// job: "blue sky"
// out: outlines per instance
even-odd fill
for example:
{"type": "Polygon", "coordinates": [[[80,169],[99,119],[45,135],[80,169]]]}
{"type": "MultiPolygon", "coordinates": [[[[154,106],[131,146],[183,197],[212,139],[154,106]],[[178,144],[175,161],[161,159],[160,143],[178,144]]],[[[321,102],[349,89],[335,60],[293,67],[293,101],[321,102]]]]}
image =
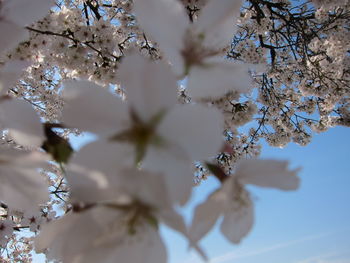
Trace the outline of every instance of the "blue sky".
{"type": "MultiPolygon", "coordinates": [[[[253,230],[238,246],[228,243],[220,234],[217,227],[200,243],[207,250],[212,263],[331,263],[350,263],[350,153],[349,128],[338,127],[321,134],[316,134],[308,146],[302,147],[292,143],[283,149],[269,147],[264,144],[262,152],[262,158],[289,159],[291,167],[302,167],[300,175],[302,182],[300,189],[295,192],[285,192],[274,190],[251,187],[256,207],[256,220],[253,230]]],[[[186,242],[178,235],[168,230],[163,229],[167,242],[170,259],[170,263],[196,263],[202,262],[194,252],[187,253],[186,242]]],[[[193,201],[197,203],[205,198],[207,194],[218,185],[214,179],[206,182],[200,187],[196,189],[193,201]]],[[[190,207],[185,212],[190,217],[190,207]]]]}

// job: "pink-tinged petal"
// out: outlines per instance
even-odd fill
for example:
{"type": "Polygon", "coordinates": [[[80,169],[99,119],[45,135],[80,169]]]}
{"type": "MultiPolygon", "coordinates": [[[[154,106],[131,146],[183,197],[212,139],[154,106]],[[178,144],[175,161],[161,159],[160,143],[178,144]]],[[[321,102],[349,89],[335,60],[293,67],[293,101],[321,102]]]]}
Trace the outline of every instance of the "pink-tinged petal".
{"type": "Polygon", "coordinates": [[[236,30],[236,21],[240,14],[240,8],[242,5],[242,0],[211,0],[202,10],[197,22],[195,24],[199,33],[204,33],[204,45],[210,47],[219,49],[220,48],[230,45],[230,41],[233,37],[236,30]]]}
{"type": "Polygon", "coordinates": [[[24,61],[12,61],[7,63],[6,62],[5,66],[0,69],[0,96],[7,92],[10,88],[12,88],[19,79],[20,75],[22,74],[24,69],[29,66],[29,63],[24,61]]]}
{"type": "Polygon", "coordinates": [[[166,148],[150,147],[149,148],[146,155],[141,165],[144,170],[157,173],[161,173],[165,179],[165,186],[168,192],[169,198],[170,196],[171,203],[177,202],[183,205],[187,202],[191,194],[193,183],[193,172],[191,168],[191,163],[188,159],[186,155],[181,149],[177,149],[174,147],[169,148],[170,146],[166,148]]]}
{"type": "Polygon", "coordinates": [[[268,187],[275,188],[283,190],[294,190],[298,188],[300,183],[300,179],[297,175],[298,169],[292,170],[288,170],[288,161],[270,160],[262,160],[252,159],[250,160],[243,160],[238,164],[236,172],[236,177],[241,183],[248,184],[252,184],[263,187],[268,187]]]}
{"type": "Polygon", "coordinates": [[[6,51],[16,47],[19,43],[20,42],[30,37],[28,33],[25,29],[10,21],[1,20],[0,23],[0,31],[2,35],[0,39],[0,53],[2,53],[6,51]]]}
{"type": "Polygon", "coordinates": [[[151,0],[147,1],[141,0],[134,0],[134,10],[136,17],[142,28],[148,34],[158,43],[161,51],[163,51],[165,56],[174,67],[174,72],[178,75],[183,74],[183,61],[181,57],[181,51],[183,48],[185,33],[189,25],[189,21],[184,8],[178,0],[151,0]]]}
{"type": "Polygon", "coordinates": [[[236,203],[231,204],[230,212],[229,210],[224,214],[224,218],[220,228],[222,234],[231,242],[236,244],[240,242],[242,238],[246,236],[250,231],[254,223],[254,207],[250,199],[249,202],[244,204],[236,203]]]}
{"type": "Polygon", "coordinates": [[[220,191],[216,191],[209,196],[206,201],[198,205],[195,210],[191,225],[189,231],[189,235],[192,241],[195,243],[199,242],[214,226],[219,217],[224,211],[225,200],[222,200],[220,191]]]}
{"type": "Polygon", "coordinates": [[[240,93],[248,93],[251,87],[251,78],[248,71],[248,65],[240,63],[224,60],[208,59],[203,66],[193,66],[191,69],[188,81],[188,93],[193,99],[208,98],[218,98],[230,91],[236,91],[240,93]]]}
{"type": "Polygon", "coordinates": [[[101,136],[111,136],[116,134],[127,127],[128,127],[128,119],[129,113],[127,104],[117,97],[112,94],[107,90],[89,81],[65,81],[64,86],[63,97],[66,103],[63,110],[63,121],[65,125],[87,131],[95,133],[101,136]]]}
{"type": "Polygon", "coordinates": [[[161,62],[157,63],[149,61],[137,54],[129,55],[124,59],[119,71],[119,75],[123,86],[125,88],[128,102],[132,108],[137,114],[139,116],[146,122],[158,114],[174,106],[177,102],[177,80],[171,71],[169,66],[162,63],[161,62]]]}
{"type": "Polygon", "coordinates": [[[158,130],[159,134],[172,144],[179,146],[184,150],[193,161],[198,160],[203,160],[215,156],[223,144],[223,138],[222,134],[223,130],[223,118],[221,113],[215,108],[210,108],[200,105],[187,105],[181,106],[175,108],[166,115],[158,130]]]}
{"type": "Polygon", "coordinates": [[[49,13],[50,8],[55,5],[55,1],[51,0],[8,0],[3,2],[2,10],[2,15],[8,20],[13,22],[21,26],[24,26],[32,23],[42,18],[49,13]]]}
{"type": "Polygon", "coordinates": [[[29,103],[18,99],[10,99],[0,102],[0,124],[5,128],[9,130],[9,134],[11,138],[13,138],[15,142],[24,146],[41,146],[45,139],[43,127],[39,117],[35,111],[29,103]]]}
{"type": "Polygon", "coordinates": [[[85,146],[77,153],[72,158],[67,168],[67,179],[71,189],[71,198],[76,201],[90,202],[109,201],[117,199],[119,194],[122,194],[122,189],[125,183],[124,181],[128,179],[128,175],[123,173],[123,167],[132,167],[134,154],[132,145],[115,143],[103,140],[99,140],[85,146]]]}

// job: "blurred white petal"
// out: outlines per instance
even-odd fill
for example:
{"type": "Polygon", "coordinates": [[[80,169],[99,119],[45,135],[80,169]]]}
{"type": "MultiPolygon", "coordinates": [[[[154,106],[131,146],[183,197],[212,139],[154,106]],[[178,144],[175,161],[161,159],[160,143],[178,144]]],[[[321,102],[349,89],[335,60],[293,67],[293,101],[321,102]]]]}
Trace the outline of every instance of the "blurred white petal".
{"type": "Polygon", "coordinates": [[[224,219],[222,223],[220,228],[221,232],[227,239],[236,244],[240,242],[242,238],[246,236],[250,231],[254,223],[254,208],[251,200],[245,200],[249,203],[241,204],[235,204],[236,201],[232,201],[231,207],[231,211],[227,211],[224,215],[224,219]]]}
{"type": "Polygon", "coordinates": [[[66,103],[62,113],[63,117],[63,123],[68,126],[78,128],[84,131],[89,131],[97,134],[101,136],[112,136],[124,129],[127,124],[128,126],[128,117],[129,111],[126,103],[112,94],[107,90],[91,82],[79,80],[81,81],[66,81],[64,84],[63,97],[66,103]]]}
{"type": "Polygon", "coordinates": [[[118,216],[119,212],[104,208],[94,208],[85,212],[77,213],[68,213],[58,220],[51,222],[47,225],[42,226],[40,233],[35,239],[35,249],[38,253],[42,252],[47,248],[51,248],[47,254],[49,259],[60,259],[64,262],[79,262],[76,261],[80,254],[86,254],[93,246],[94,241],[100,236],[108,225],[102,226],[97,218],[91,215],[94,213],[98,213],[102,216],[107,210],[113,212],[113,217],[110,216],[109,219],[114,219],[118,216]]]}
{"type": "Polygon", "coordinates": [[[29,103],[25,101],[17,99],[10,99],[0,102],[0,125],[9,130],[9,134],[11,138],[13,138],[15,142],[24,146],[41,146],[45,139],[43,127],[39,117],[35,111],[29,103]]]}
{"type": "Polygon", "coordinates": [[[24,61],[10,61],[5,64],[5,66],[0,69],[0,96],[7,92],[9,89],[13,87],[15,83],[19,80],[20,75],[22,74],[24,69],[29,66],[29,63],[24,61]]]}
{"type": "Polygon", "coordinates": [[[119,72],[120,80],[126,91],[127,99],[129,104],[136,113],[146,122],[156,115],[174,106],[177,102],[177,81],[169,66],[160,62],[156,63],[150,61],[136,54],[134,54],[126,57],[123,61],[119,72]]]}
{"type": "Polygon", "coordinates": [[[300,179],[297,175],[298,170],[288,170],[288,161],[270,160],[264,160],[250,159],[248,160],[243,160],[238,164],[236,172],[236,177],[241,183],[259,185],[257,186],[275,188],[283,190],[294,190],[298,188],[300,183],[300,179]]]}
{"type": "Polygon", "coordinates": [[[132,167],[133,161],[133,149],[131,145],[127,144],[123,144],[108,142],[110,141],[99,140],[85,146],[77,153],[72,158],[67,168],[67,179],[71,189],[71,198],[74,200],[90,203],[102,201],[108,201],[116,199],[123,186],[123,177],[128,177],[128,174],[123,174],[123,167],[132,167]]]}
{"type": "Polygon", "coordinates": [[[166,115],[159,127],[159,134],[170,142],[180,146],[188,155],[192,161],[199,160],[204,160],[214,156],[217,154],[223,143],[223,116],[216,108],[209,108],[198,104],[196,105],[183,105],[175,108],[166,115]]]}
{"type": "Polygon", "coordinates": [[[195,99],[204,98],[208,97],[213,98],[221,97],[230,91],[236,91],[240,93],[245,93],[249,92],[251,85],[251,79],[248,70],[248,66],[240,63],[230,61],[214,59],[207,59],[202,66],[193,66],[190,72],[187,89],[189,96],[195,99]]]}
{"type": "Polygon", "coordinates": [[[135,235],[124,236],[117,236],[108,243],[107,243],[94,249],[87,250],[75,263],[94,263],[98,262],[105,263],[126,262],[139,263],[167,263],[167,254],[165,246],[157,230],[152,227],[146,227],[140,230],[142,232],[135,235]]]}
{"type": "Polygon", "coordinates": [[[7,20],[12,21],[20,26],[24,26],[32,23],[42,18],[49,13],[50,8],[54,6],[55,2],[52,0],[5,0],[2,4],[2,11],[1,9],[2,16],[5,16],[7,20]]]}
{"type": "Polygon", "coordinates": [[[123,262],[142,263],[152,263],[157,262],[162,263],[166,263],[167,259],[166,250],[157,230],[149,224],[139,228],[137,232],[133,235],[129,234],[126,228],[124,212],[113,209],[102,207],[96,207],[84,212],[69,214],[58,220],[53,222],[48,225],[43,227],[40,233],[35,240],[36,252],[42,252],[46,247],[50,248],[49,253],[49,259],[54,258],[63,260],[63,262],[86,263],[93,263],[97,262],[106,263],[113,263],[117,261],[123,262]]]}
{"type": "Polygon", "coordinates": [[[187,230],[183,217],[174,210],[172,209],[165,209],[160,211],[159,215],[163,223],[174,230],[175,230],[182,234],[186,237],[188,236],[187,230]]]}
{"type": "Polygon", "coordinates": [[[151,0],[147,1],[141,0],[134,0],[134,11],[142,29],[154,39],[158,43],[160,48],[164,53],[166,57],[174,67],[174,72],[178,75],[183,74],[183,62],[181,56],[181,50],[183,50],[185,33],[189,25],[189,20],[186,14],[186,12],[182,4],[176,0],[151,0]]]}
{"type": "Polygon", "coordinates": [[[236,29],[236,21],[240,14],[240,8],[242,5],[242,0],[211,0],[205,6],[202,10],[200,15],[195,25],[198,31],[199,32],[204,34],[204,45],[208,47],[213,47],[219,49],[226,46],[230,45],[230,41],[233,37],[235,33],[236,29]]]}
{"type": "Polygon", "coordinates": [[[49,200],[48,185],[45,180],[45,179],[38,171],[39,168],[44,168],[47,164],[47,157],[45,154],[37,152],[30,153],[9,149],[0,149],[0,200],[4,202],[12,209],[18,209],[18,210],[30,213],[39,210],[39,206],[44,204],[49,200]]]}
{"type": "Polygon", "coordinates": [[[191,225],[189,232],[190,239],[194,242],[199,242],[214,226],[217,220],[223,212],[224,207],[224,203],[222,199],[218,198],[219,191],[216,191],[209,196],[206,201],[198,205],[195,210],[191,225]]]}
{"type": "Polygon", "coordinates": [[[142,168],[146,170],[158,173],[162,173],[165,177],[165,184],[167,188],[168,194],[172,202],[178,202],[181,204],[185,204],[188,200],[191,194],[192,187],[193,183],[193,172],[191,168],[191,163],[184,152],[174,146],[171,148],[163,148],[149,147],[148,151],[142,163],[142,168]]]}
{"type": "Polygon", "coordinates": [[[0,20],[0,31],[2,36],[0,39],[0,53],[2,53],[9,50],[14,48],[22,41],[29,38],[29,34],[28,33],[25,29],[10,21],[2,20],[0,20]]]}

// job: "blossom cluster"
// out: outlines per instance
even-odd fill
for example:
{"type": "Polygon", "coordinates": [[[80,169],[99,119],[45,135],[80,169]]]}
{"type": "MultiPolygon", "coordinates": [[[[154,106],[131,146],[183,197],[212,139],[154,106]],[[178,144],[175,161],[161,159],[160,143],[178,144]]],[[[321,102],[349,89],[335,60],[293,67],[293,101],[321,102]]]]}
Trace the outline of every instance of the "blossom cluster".
{"type": "Polygon", "coordinates": [[[306,2],[297,6],[289,1],[189,0],[70,0],[64,1],[31,0],[0,0],[0,33],[9,37],[0,39],[0,126],[2,133],[0,152],[0,262],[32,262],[32,250],[45,254],[48,260],[67,262],[167,262],[167,253],[158,225],[163,224],[182,234],[191,246],[206,260],[206,253],[199,243],[222,216],[221,233],[231,242],[237,244],[248,234],[254,223],[254,202],[245,186],[249,184],[288,191],[299,188],[298,169],[290,170],[286,161],[256,159],[260,152],[259,138],[265,138],[271,145],[282,147],[291,141],[305,145],[311,140],[311,130],[322,131],[334,125],[349,125],[349,42],[345,36],[349,33],[349,4],[345,1],[314,1],[315,7],[306,2]],[[185,224],[180,208],[189,202],[193,187],[198,186],[208,175],[217,177],[221,184],[204,202],[196,207],[190,225],[185,224]],[[74,152],[68,140],[70,134],[88,134],[95,139],[74,152]],[[255,123],[246,133],[241,128],[255,123]]]}

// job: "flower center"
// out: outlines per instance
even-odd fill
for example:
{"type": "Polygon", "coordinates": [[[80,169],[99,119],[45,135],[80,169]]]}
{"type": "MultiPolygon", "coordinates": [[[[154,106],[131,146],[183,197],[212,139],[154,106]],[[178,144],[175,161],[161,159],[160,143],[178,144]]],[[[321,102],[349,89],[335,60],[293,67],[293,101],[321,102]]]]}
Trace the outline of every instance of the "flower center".
{"type": "MultiPolygon", "coordinates": [[[[125,220],[124,220],[127,230],[128,235],[135,235],[137,232],[137,228],[145,224],[145,223],[157,229],[158,229],[158,222],[157,218],[153,214],[155,209],[152,207],[137,200],[134,200],[132,203],[123,205],[115,204],[104,204],[110,208],[120,210],[125,212],[125,220]]],[[[119,223],[117,227],[120,227],[119,223]]]]}
{"type": "Polygon", "coordinates": [[[136,151],[135,162],[137,166],[143,159],[147,151],[147,147],[151,144],[159,147],[165,144],[163,138],[156,133],[156,129],[159,124],[165,115],[165,111],[161,111],[154,116],[147,122],[143,121],[133,110],[130,114],[131,116],[132,123],[131,127],[113,136],[111,140],[123,142],[127,142],[132,143],[135,147],[136,151]]]}
{"type": "Polygon", "coordinates": [[[202,61],[206,58],[211,57],[219,54],[221,52],[218,50],[209,48],[204,46],[203,43],[205,36],[203,33],[197,34],[195,32],[191,31],[187,31],[186,33],[185,40],[185,46],[183,50],[181,50],[181,54],[183,57],[185,66],[185,70],[184,74],[188,76],[190,69],[193,65],[204,66],[205,66],[204,62],[202,61]]]}
{"type": "Polygon", "coordinates": [[[244,207],[249,205],[250,203],[250,197],[249,192],[245,189],[243,185],[237,181],[236,180],[234,184],[233,199],[234,203],[238,205],[240,207],[244,207]]]}

